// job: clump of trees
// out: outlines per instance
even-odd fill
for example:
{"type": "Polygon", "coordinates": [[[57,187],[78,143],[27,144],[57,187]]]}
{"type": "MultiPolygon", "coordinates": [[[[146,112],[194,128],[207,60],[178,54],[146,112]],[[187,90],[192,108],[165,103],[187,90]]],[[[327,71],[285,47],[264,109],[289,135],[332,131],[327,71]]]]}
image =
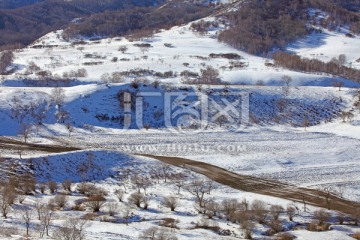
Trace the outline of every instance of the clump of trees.
{"type": "Polygon", "coordinates": [[[228,44],[236,48],[241,49],[253,54],[266,54],[275,47],[284,47],[289,43],[298,39],[309,33],[312,29],[308,26],[308,22],[333,30],[342,25],[349,25],[351,30],[355,33],[360,33],[360,17],[356,12],[350,11],[338,2],[325,0],[313,0],[309,1],[293,0],[270,0],[265,2],[261,1],[248,1],[241,6],[238,10],[227,13],[225,17],[228,23],[229,27],[218,35],[219,40],[228,44]],[[328,17],[318,22],[316,13],[315,15],[308,14],[310,8],[315,9],[319,9],[327,13],[328,17]]]}
{"type": "MultiPolygon", "coordinates": [[[[332,60],[327,63],[321,61],[316,59],[303,58],[297,55],[285,52],[279,51],[273,54],[274,61],[277,66],[286,68],[298,71],[307,72],[320,72],[334,75],[342,77],[356,81],[360,81],[360,70],[344,66],[346,60],[346,56],[342,54],[337,58],[333,58],[332,60]]],[[[340,88],[343,86],[338,84],[335,86],[340,88]]],[[[343,82],[339,82],[340,84],[343,82]]]]}
{"type": "Polygon", "coordinates": [[[7,74],[9,69],[8,69],[12,64],[14,59],[14,55],[12,51],[5,51],[1,53],[0,60],[0,74],[7,74]]]}

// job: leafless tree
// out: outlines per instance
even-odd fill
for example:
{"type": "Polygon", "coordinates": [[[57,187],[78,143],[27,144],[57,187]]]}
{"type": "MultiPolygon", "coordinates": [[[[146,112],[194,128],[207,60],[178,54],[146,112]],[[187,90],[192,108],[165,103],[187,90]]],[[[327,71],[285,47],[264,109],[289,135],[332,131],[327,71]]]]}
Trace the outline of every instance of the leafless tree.
{"type": "Polygon", "coordinates": [[[114,192],[119,201],[122,202],[125,194],[125,191],[121,189],[116,189],[118,190],[114,190],[116,191],[114,192]]]}
{"type": "Polygon", "coordinates": [[[63,189],[66,191],[71,192],[72,190],[71,191],[72,181],[68,179],[65,179],[62,184],[63,189]]]}
{"type": "Polygon", "coordinates": [[[51,204],[61,209],[62,209],[67,205],[68,201],[68,196],[64,195],[57,195],[52,199],[50,200],[51,204]]]}
{"type": "Polygon", "coordinates": [[[341,81],[334,80],[333,82],[333,86],[338,88],[339,90],[340,92],[341,90],[341,89],[344,85],[345,84],[341,81]]]}
{"type": "Polygon", "coordinates": [[[204,199],[205,195],[209,190],[207,185],[205,181],[203,180],[194,180],[190,182],[185,186],[184,185],[185,190],[186,190],[196,198],[196,203],[198,204],[199,208],[203,208],[204,206],[204,199]]]}
{"type": "Polygon", "coordinates": [[[24,123],[20,125],[19,129],[19,133],[23,138],[25,143],[27,143],[27,141],[32,131],[32,126],[30,124],[26,124],[24,123]]]}
{"type": "Polygon", "coordinates": [[[314,218],[314,220],[316,220],[318,225],[323,225],[324,223],[328,221],[331,216],[331,214],[323,209],[319,210],[317,210],[315,211],[313,216],[314,218]]]}
{"type": "Polygon", "coordinates": [[[281,213],[284,209],[282,206],[278,205],[272,205],[270,208],[270,212],[271,216],[274,220],[278,220],[281,213]]]}
{"type": "Polygon", "coordinates": [[[53,181],[49,181],[48,184],[48,186],[51,194],[52,192],[52,194],[55,193],[57,190],[57,183],[53,181]]]}
{"type": "Polygon", "coordinates": [[[287,207],[286,212],[289,219],[289,221],[293,221],[293,217],[295,216],[296,211],[295,207],[294,207],[290,205],[288,206],[287,207]]]}
{"type": "Polygon", "coordinates": [[[171,211],[175,211],[175,210],[178,205],[178,199],[172,196],[166,196],[168,197],[164,197],[162,202],[165,207],[170,208],[171,211]]]}
{"type": "Polygon", "coordinates": [[[19,195],[18,196],[18,202],[21,204],[25,201],[26,197],[26,195],[21,194],[19,195]]]}
{"type": "Polygon", "coordinates": [[[205,84],[217,84],[221,83],[221,80],[219,78],[219,71],[211,66],[207,66],[207,68],[205,69],[201,69],[201,78],[200,83],[205,84]]]}
{"type": "Polygon", "coordinates": [[[210,219],[212,219],[215,215],[216,217],[221,210],[221,206],[213,199],[210,199],[210,200],[206,202],[204,209],[205,209],[205,215],[210,219]]]}
{"type": "Polygon", "coordinates": [[[165,228],[152,227],[150,228],[145,230],[139,235],[139,239],[144,240],[177,240],[177,237],[170,231],[165,228]]]}
{"type": "Polygon", "coordinates": [[[254,200],[252,203],[251,208],[253,212],[255,218],[257,222],[261,224],[265,223],[265,222],[267,215],[267,208],[266,203],[260,200],[254,200]]]}
{"type": "Polygon", "coordinates": [[[53,221],[54,213],[51,207],[52,206],[46,205],[42,210],[40,215],[41,229],[40,237],[43,237],[45,232],[47,237],[48,235],[49,237],[49,227],[52,221],[53,221]]]}
{"type": "Polygon", "coordinates": [[[140,208],[142,203],[144,199],[144,195],[138,192],[134,192],[136,193],[132,193],[128,198],[129,203],[133,204],[140,208]]]}
{"type": "Polygon", "coordinates": [[[163,178],[164,176],[164,182],[167,182],[167,178],[169,177],[171,169],[171,166],[165,163],[162,163],[160,167],[160,168],[162,172],[163,178]]]}
{"type": "Polygon", "coordinates": [[[33,219],[33,209],[29,208],[25,208],[20,211],[22,220],[23,220],[26,228],[26,235],[29,236],[29,231],[31,223],[33,219]]]}
{"type": "Polygon", "coordinates": [[[221,204],[223,209],[223,211],[225,215],[227,220],[229,221],[233,218],[235,213],[239,208],[239,203],[237,199],[224,199],[221,204]]]}
{"type": "Polygon", "coordinates": [[[249,220],[246,219],[246,220],[240,222],[240,226],[242,230],[243,229],[245,234],[245,238],[248,239],[252,239],[252,232],[255,226],[254,223],[249,220]]]}
{"type": "Polygon", "coordinates": [[[38,217],[38,220],[41,220],[41,216],[43,209],[45,209],[47,205],[44,203],[40,201],[36,201],[38,202],[35,202],[34,207],[38,217]]]}
{"type": "Polygon", "coordinates": [[[76,218],[72,218],[65,221],[63,225],[56,230],[53,235],[53,238],[57,240],[84,240],[86,236],[85,231],[89,224],[86,220],[84,220],[76,218]]]}
{"type": "Polygon", "coordinates": [[[122,213],[122,217],[125,221],[125,222],[128,226],[129,220],[130,219],[132,215],[132,211],[131,207],[127,206],[126,205],[124,209],[123,207],[121,211],[122,213]]]}
{"type": "Polygon", "coordinates": [[[70,123],[66,123],[65,126],[68,132],[68,137],[70,137],[72,132],[74,131],[74,126],[70,123]]]}
{"type": "Polygon", "coordinates": [[[51,92],[51,98],[54,104],[60,107],[63,104],[65,97],[64,89],[59,87],[54,88],[51,92]]]}
{"type": "Polygon", "coordinates": [[[119,211],[119,207],[118,203],[114,202],[111,202],[106,205],[108,210],[108,214],[111,216],[113,216],[119,211]]]}
{"type": "Polygon", "coordinates": [[[120,46],[118,50],[124,54],[128,49],[128,47],[126,46],[120,46]]]}
{"type": "Polygon", "coordinates": [[[284,75],[283,77],[282,75],[282,80],[286,87],[287,85],[287,87],[290,86],[291,81],[292,83],[292,78],[290,76],[286,75],[284,75]]]}
{"type": "Polygon", "coordinates": [[[87,198],[86,203],[87,206],[92,209],[93,212],[97,212],[105,205],[106,201],[106,200],[103,196],[99,195],[95,195],[87,198]]]}
{"type": "Polygon", "coordinates": [[[5,195],[4,197],[4,194],[1,194],[0,197],[0,205],[2,217],[4,217],[6,220],[8,215],[11,211],[11,207],[10,204],[9,204],[7,199],[5,195]]]}

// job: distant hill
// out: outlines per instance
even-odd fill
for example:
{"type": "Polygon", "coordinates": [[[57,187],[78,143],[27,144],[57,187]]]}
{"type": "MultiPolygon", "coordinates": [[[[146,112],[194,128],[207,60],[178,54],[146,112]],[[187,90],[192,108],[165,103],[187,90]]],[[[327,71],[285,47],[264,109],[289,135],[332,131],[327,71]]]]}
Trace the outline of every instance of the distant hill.
{"type": "Polygon", "coordinates": [[[108,10],[116,10],[137,7],[142,7],[153,6],[162,3],[162,0],[105,0],[101,1],[91,0],[76,0],[72,1],[52,0],[46,0],[19,8],[13,9],[0,9],[0,46],[17,44],[26,45],[49,32],[58,29],[66,27],[73,19],[88,16],[95,13],[99,13],[108,10]]]}
{"type": "Polygon", "coordinates": [[[22,7],[33,4],[37,2],[45,1],[43,0],[0,0],[0,9],[13,9],[22,7]]]}

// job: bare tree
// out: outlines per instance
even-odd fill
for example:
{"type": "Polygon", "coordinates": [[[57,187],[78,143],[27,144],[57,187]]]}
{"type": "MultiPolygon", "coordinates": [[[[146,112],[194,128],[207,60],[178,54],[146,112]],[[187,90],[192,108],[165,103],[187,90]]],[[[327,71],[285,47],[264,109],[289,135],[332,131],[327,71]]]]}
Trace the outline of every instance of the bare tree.
{"type": "Polygon", "coordinates": [[[26,228],[26,235],[29,236],[29,231],[31,223],[33,219],[33,209],[29,208],[25,208],[20,211],[22,220],[23,220],[26,228]]]}
{"type": "Polygon", "coordinates": [[[26,195],[21,194],[19,195],[18,196],[18,202],[21,204],[25,201],[26,197],[26,195]]]}
{"type": "Polygon", "coordinates": [[[295,207],[289,205],[286,210],[287,215],[289,219],[289,221],[293,221],[293,218],[295,215],[296,210],[295,207]]]}
{"type": "Polygon", "coordinates": [[[57,240],[84,240],[86,236],[85,231],[89,224],[86,220],[84,220],[76,218],[72,218],[65,221],[62,226],[57,229],[53,234],[53,238],[57,240]]]}
{"type": "Polygon", "coordinates": [[[278,220],[281,213],[284,209],[282,206],[278,205],[272,205],[270,208],[270,212],[271,216],[274,220],[278,220]]]}
{"type": "Polygon", "coordinates": [[[68,202],[68,196],[64,195],[57,195],[52,199],[50,201],[51,205],[55,206],[61,209],[65,208],[68,202]]]}
{"type": "Polygon", "coordinates": [[[162,163],[160,167],[160,168],[162,172],[163,178],[164,176],[164,182],[167,182],[167,177],[168,179],[171,170],[171,166],[165,163],[162,163]]]}
{"type": "Polygon", "coordinates": [[[221,211],[221,207],[214,199],[210,199],[212,200],[207,201],[205,205],[205,215],[210,219],[214,218],[212,217],[219,215],[217,214],[221,211]]]}
{"type": "Polygon", "coordinates": [[[57,190],[57,183],[53,181],[49,181],[48,184],[48,186],[51,194],[52,192],[52,194],[55,193],[57,190]]]}
{"type": "Polygon", "coordinates": [[[59,87],[54,88],[51,92],[51,98],[54,104],[58,106],[59,107],[63,104],[65,97],[64,89],[59,87]]]}
{"type": "Polygon", "coordinates": [[[191,194],[196,197],[196,203],[198,204],[199,208],[203,208],[204,206],[204,199],[205,193],[207,193],[209,189],[205,181],[203,180],[193,180],[193,181],[187,184],[184,188],[191,194]]]}
{"type": "Polygon", "coordinates": [[[341,81],[334,80],[333,85],[333,86],[338,88],[339,90],[340,92],[341,90],[341,89],[344,85],[345,84],[341,81]]]}
{"type": "Polygon", "coordinates": [[[72,181],[68,179],[65,179],[62,184],[63,189],[66,191],[71,192],[72,190],[71,191],[72,181]]]}
{"type": "Polygon", "coordinates": [[[74,126],[70,123],[66,123],[65,126],[68,132],[68,137],[70,137],[72,132],[74,131],[74,126]]]}
{"type": "Polygon", "coordinates": [[[103,196],[99,195],[96,195],[88,197],[86,201],[86,205],[94,211],[92,212],[97,212],[105,205],[106,201],[106,200],[103,196]]]}
{"type": "Polygon", "coordinates": [[[222,201],[222,205],[223,211],[228,221],[229,221],[233,218],[235,213],[238,209],[239,207],[239,203],[237,199],[225,199],[222,201]]]}
{"type": "Polygon", "coordinates": [[[30,124],[26,124],[24,123],[20,125],[19,129],[19,133],[23,138],[25,143],[27,143],[27,141],[32,131],[32,126],[30,124]]]}
{"type": "Polygon", "coordinates": [[[146,240],[177,240],[177,237],[170,231],[165,228],[152,227],[150,228],[145,230],[139,235],[139,239],[146,240]]]}
{"type": "Polygon", "coordinates": [[[261,224],[265,223],[265,222],[267,215],[267,210],[266,203],[260,200],[254,200],[251,207],[255,218],[257,222],[261,224]]]}
{"type": "Polygon", "coordinates": [[[162,202],[165,207],[170,208],[171,211],[175,211],[175,210],[178,205],[178,199],[172,196],[167,196],[169,197],[164,197],[162,202]]]}
{"type": "Polygon", "coordinates": [[[120,46],[118,50],[124,54],[128,49],[128,47],[126,46],[120,46]]]}
{"type": "Polygon", "coordinates": [[[128,198],[129,203],[133,204],[140,208],[142,203],[144,199],[144,195],[138,192],[134,192],[136,193],[132,193],[128,198]]]}
{"type": "Polygon", "coordinates": [[[114,190],[116,191],[114,192],[119,201],[122,202],[125,194],[125,191],[121,189],[116,189],[118,190],[114,190]]]}
{"type": "Polygon", "coordinates": [[[132,216],[132,211],[131,207],[127,206],[124,207],[126,208],[123,208],[121,212],[122,212],[122,217],[125,221],[126,225],[128,225],[129,221],[129,220],[132,216]]]}
{"type": "Polygon", "coordinates": [[[41,230],[40,237],[43,237],[44,235],[45,232],[47,237],[48,235],[49,237],[49,227],[52,221],[54,216],[54,212],[53,211],[49,205],[46,205],[42,210],[40,216],[40,220],[42,228],[41,230]]]}
{"type": "Polygon", "coordinates": [[[41,220],[41,215],[43,210],[46,206],[46,204],[40,201],[36,201],[38,202],[35,202],[34,207],[38,217],[38,220],[41,220]]]}
{"type": "Polygon", "coordinates": [[[292,83],[292,78],[290,76],[286,75],[285,75],[283,76],[282,77],[282,82],[286,85],[284,86],[288,86],[286,87],[290,86],[291,81],[292,83]]]}
{"type": "Polygon", "coordinates": [[[3,195],[5,194],[1,194],[0,197],[0,205],[2,216],[2,218],[3,216],[6,220],[8,215],[11,211],[11,207],[10,204],[9,204],[6,196],[3,195]]]}
{"type": "Polygon", "coordinates": [[[317,210],[315,211],[313,216],[315,220],[316,220],[318,225],[322,225],[327,221],[328,221],[331,216],[332,215],[328,212],[322,209],[321,210],[317,210]]]}
{"type": "Polygon", "coordinates": [[[107,204],[108,213],[110,216],[114,216],[119,210],[119,205],[117,204],[119,203],[113,202],[107,204]]]}

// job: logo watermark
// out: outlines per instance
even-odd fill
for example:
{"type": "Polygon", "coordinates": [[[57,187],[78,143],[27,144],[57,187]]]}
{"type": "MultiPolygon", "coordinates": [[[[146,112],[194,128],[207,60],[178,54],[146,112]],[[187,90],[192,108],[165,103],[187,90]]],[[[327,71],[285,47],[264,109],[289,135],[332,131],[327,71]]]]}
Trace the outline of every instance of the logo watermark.
{"type": "Polygon", "coordinates": [[[164,127],[175,133],[179,133],[194,134],[205,130],[213,126],[226,127],[236,131],[241,129],[249,125],[249,92],[216,92],[212,93],[196,92],[186,92],[180,91],[178,92],[138,92],[134,98],[130,93],[125,92],[123,96],[124,106],[124,120],[123,129],[128,129],[135,124],[138,129],[145,129],[144,120],[144,114],[146,99],[152,98],[161,103],[162,105],[164,127]]]}

